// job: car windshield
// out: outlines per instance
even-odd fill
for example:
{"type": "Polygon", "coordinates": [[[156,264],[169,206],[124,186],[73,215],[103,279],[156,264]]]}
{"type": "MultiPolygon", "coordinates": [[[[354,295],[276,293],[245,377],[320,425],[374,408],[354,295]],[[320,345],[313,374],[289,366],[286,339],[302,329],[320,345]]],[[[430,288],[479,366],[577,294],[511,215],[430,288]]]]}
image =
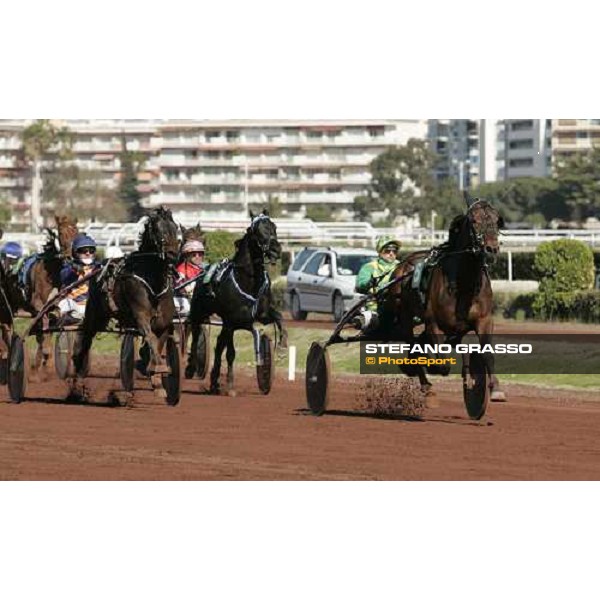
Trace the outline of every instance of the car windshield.
{"type": "Polygon", "coordinates": [[[351,275],[356,276],[362,266],[374,258],[372,255],[338,255],[337,260],[337,271],[339,275],[351,275]]]}

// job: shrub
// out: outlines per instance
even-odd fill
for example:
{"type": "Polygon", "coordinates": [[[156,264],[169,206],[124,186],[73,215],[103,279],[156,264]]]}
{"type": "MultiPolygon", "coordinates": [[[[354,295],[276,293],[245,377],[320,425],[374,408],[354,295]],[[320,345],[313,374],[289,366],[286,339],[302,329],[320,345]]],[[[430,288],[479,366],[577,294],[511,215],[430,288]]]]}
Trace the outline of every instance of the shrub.
{"type": "Polygon", "coordinates": [[[287,283],[286,278],[282,277],[272,282],[271,289],[273,300],[274,306],[277,310],[281,311],[285,310],[285,292],[287,288],[287,283]]]}
{"type": "Polygon", "coordinates": [[[210,263],[217,262],[225,258],[232,258],[235,252],[235,241],[238,237],[237,235],[229,232],[222,231],[206,232],[205,235],[205,241],[206,261],[210,263]]]}
{"type": "Polygon", "coordinates": [[[519,316],[529,319],[534,317],[533,304],[537,294],[534,292],[528,293],[494,292],[494,313],[501,314],[506,318],[519,318],[519,316]]]}
{"type": "Polygon", "coordinates": [[[540,292],[575,292],[588,290],[592,287],[594,279],[594,258],[590,247],[581,241],[563,239],[540,244],[536,253],[534,265],[540,279],[540,292]]]}
{"type": "Polygon", "coordinates": [[[589,246],[576,240],[568,240],[564,239],[540,244],[535,259],[535,270],[539,274],[540,282],[539,291],[533,305],[534,312],[537,317],[544,319],[568,319],[573,313],[577,292],[588,291],[593,285],[595,272],[593,254],[589,246]]]}

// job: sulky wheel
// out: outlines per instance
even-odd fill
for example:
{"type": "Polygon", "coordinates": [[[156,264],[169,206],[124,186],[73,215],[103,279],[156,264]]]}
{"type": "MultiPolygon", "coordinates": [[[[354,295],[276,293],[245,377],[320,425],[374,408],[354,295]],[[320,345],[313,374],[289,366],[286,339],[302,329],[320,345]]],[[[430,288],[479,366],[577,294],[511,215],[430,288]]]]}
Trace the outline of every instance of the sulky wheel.
{"type": "Polygon", "coordinates": [[[9,393],[11,400],[16,403],[20,403],[26,395],[27,391],[27,379],[29,367],[29,356],[23,339],[15,335],[12,340],[9,358],[8,385],[9,393]]]}
{"type": "Polygon", "coordinates": [[[128,333],[123,336],[121,345],[120,358],[120,377],[123,390],[129,392],[133,391],[134,387],[135,345],[135,335],[128,333]]]}
{"type": "Polygon", "coordinates": [[[56,335],[54,350],[55,368],[56,376],[63,381],[74,374],[74,369],[72,361],[72,357],[74,341],[74,333],[71,331],[61,331],[56,335]]]}
{"type": "Polygon", "coordinates": [[[329,387],[329,378],[330,364],[327,349],[317,342],[313,342],[308,353],[306,365],[306,393],[308,406],[312,413],[317,416],[321,416],[327,410],[329,387]]]}
{"type": "Polygon", "coordinates": [[[166,342],[166,357],[167,365],[170,369],[170,374],[162,376],[162,385],[166,392],[166,403],[171,406],[175,406],[180,402],[181,388],[180,355],[179,346],[173,337],[169,336],[166,342]]]}
{"type": "Polygon", "coordinates": [[[200,380],[204,379],[209,370],[210,362],[210,327],[203,325],[200,329],[198,340],[196,356],[197,375],[200,380]]]}
{"type": "Polygon", "coordinates": [[[484,415],[486,411],[489,398],[489,394],[488,377],[484,359],[481,354],[475,353],[469,355],[469,361],[468,374],[463,370],[463,392],[465,407],[470,418],[474,420],[480,420],[484,415]]]}
{"type": "Polygon", "coordinates": [[[258,387],[263,394],[268,395],[271,390],[273,378],[272,344],[272,342],[268,336],[263,334],[260,338],[260,347],[261,365],[257,365],[256,368],[258,387]]]}

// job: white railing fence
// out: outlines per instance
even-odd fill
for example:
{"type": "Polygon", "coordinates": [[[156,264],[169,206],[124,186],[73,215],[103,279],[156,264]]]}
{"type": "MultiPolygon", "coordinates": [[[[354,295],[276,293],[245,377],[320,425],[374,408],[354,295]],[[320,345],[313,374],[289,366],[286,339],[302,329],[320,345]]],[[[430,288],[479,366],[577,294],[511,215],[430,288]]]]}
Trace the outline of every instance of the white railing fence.
{"type": "MultiPolygon", "coordinates": [[[[275,219],[279,238],[286,247],[305,245],[352,245],[362,247],[372,247],[378,236],[385,234],[393,235],[401,239],[405,247],[428,247],[441,243],[447,239],[447,231],[443,230],[416,229],[408,230],[389,228],[376,228],[366,222],[315,222],[309,219],[275,219]]],[[[533,249],[544,241],[563,239],[576,239],[595,247],[600,245],[600,230],[508,230],[501,235],[502,249],[515,251],[533,249]]],[[[131,251],[136,247],[139,234],[143,227],[143,220],[137,223],[105,223],[95,222],[85,224],[79,227],[97,240],[98,245],[119,247],[124,251],[131,251]]],[[[243,235],[250,221],[239,219],[205,219],[201,221],[204,231],[214,231],[221,230],[243,235]]],[[[44,234],[15,233],[5,232],[3,241],[14,240],[34,248],[45,240],[44,234]]],[[[197,225],[197,218],[180,222],[186,227],[197,225]]]]}

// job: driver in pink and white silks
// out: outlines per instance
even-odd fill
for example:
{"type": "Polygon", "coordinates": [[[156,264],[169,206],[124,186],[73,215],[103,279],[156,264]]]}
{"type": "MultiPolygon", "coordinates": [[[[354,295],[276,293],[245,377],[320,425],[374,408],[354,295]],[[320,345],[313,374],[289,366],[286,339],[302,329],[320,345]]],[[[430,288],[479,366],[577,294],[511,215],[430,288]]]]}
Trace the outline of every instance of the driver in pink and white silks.
{"type": "MultiPolygon", "coordinates": [[[[178,286],[185,282],[201,275],[205,270],[204,262],[205,252],[204,244],[198,240],[190,240],[183,245],[182,252],[183,258],[176,268],[179,278],[177,282],[178,286]]],[[[195,281],[179,290],[174,298],[175,304],[178,314],[184,317],[188,315],[190,311],[190,304],[197,281],[195,281]]]]}

